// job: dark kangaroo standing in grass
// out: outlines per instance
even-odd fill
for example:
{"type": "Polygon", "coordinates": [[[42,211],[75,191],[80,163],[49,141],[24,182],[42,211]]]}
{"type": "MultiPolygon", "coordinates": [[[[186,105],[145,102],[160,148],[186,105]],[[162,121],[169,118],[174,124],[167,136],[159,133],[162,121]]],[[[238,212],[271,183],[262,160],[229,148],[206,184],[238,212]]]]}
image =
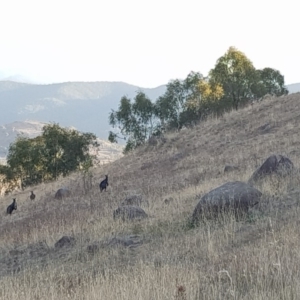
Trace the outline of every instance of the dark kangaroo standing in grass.
{"type": "Polygon", "coordinates": [[[34,200],[36,196],[33,192],[32,190],[31,192],[30,199],[33,200],[34,200]]]}
{"type": "Polygon", "coordinates": [[[16,199],[13,199],[13,203],[8,206],[7,209],[7,214],[10,214],[11,215],[13,211],[13,210],[17,210],[17,206],[16,199]]]}
{"type": "Polygon", "coordinates": [[[102,181],[101,181],[99,185],[101,193],[104,189],[106,192],[106,188],[109,184],[108,183],[108,175],[105,175],[106,178],[102,181]]]}

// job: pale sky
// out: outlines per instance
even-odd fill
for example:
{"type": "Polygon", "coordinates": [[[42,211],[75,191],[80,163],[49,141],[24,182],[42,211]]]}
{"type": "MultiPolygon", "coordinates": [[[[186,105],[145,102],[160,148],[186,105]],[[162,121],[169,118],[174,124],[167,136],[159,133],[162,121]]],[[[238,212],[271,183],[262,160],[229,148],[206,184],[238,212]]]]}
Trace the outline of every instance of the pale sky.
{"type": "Polygon", "coordinates": [[[155,87],[166,83],[171,79],[184,79],[190,71],[200,71],[205,77],[218,58],[224,54],[230,46],[234,46],[246,54],[256,68],[272,67],[279,70],[285,77],[286,84],[300,82],[300,64],[299,19],[298,1],[294,0],[277,1],[265,0],[186,0],[182,1],[172,0],[36,0],[2,0],[0,6],[0,77],[18,74],[45,83],[72,81],[122,81],[142,87],[155,87]]]}

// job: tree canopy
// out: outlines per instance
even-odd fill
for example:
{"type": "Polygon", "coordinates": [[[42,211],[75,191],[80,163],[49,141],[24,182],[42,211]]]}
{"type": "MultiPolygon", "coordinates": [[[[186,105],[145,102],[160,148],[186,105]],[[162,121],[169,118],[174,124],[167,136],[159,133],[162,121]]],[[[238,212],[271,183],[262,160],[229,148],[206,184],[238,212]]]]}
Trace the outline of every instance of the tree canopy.
{"type": "Polygon", "coordinates": [[[256,92],[258,97],[261,97],[267,94],[273,95],[274,96],[279,96],[288,94],[288,90],[285,88],[284,83],[284,76],[277,70],[270,68],[265,68],[261,70],[257,70],[257,83],[258,89],[256,92]]]}
{"type": "Polygon", "coordinates": [[[230,47],[224,55],[218,59],[214,68],[209,73],[210,82],[211,81],[218,84],[223,88],[224,94],[222,98],[223,107],[229,109],[233,107],[236,109],[242,104],[246,103],[250,100],[264,96],[265,94],[269,94],[278,96],[287,94],[288,92],[284,85],[284,76],[277,70],[270,68],[265,68],[262,70],[256,70],[252,63],[245,54],[234,47],[230,47]]]}
{"type": "Polygon", "coordinates": [[[210,80],[215,83],[221,85],[224,91],[223,101],[227,101],[229,106],[233,106],[234,108],[238,109],[239,104],[244,101],[253,97],[252,87],[255,83],[256,78],[256,74],[255,69],[251,61],[247,58],[245,54],[233,47],[230,47],[226,53],[221,57],[217,61],[215,66],[209,73],[210,80]]]}
{"type": "Polygon", "coordinates": [[[250,101],[268,94],[279,96],[289,93],[284,86],[284,76],[277,70],[268,67],[261,70],[256,70],[252,62],[245,54],[234,47],[230,47],[223,56],[217,59],[215,66],[210,71],[207,77],[198,72],[190,72],[184,80],[176,79],[168,82],[165,93],[153,102],[142,92],[138,92],[133,101],[125,96],[121,98],[119,109],[110,113],[109,122],[114,129],[118,129],[118,132],[109,131],[109,140],[116,143],[118,138],[126,140],[125,152],[135,148],[140,145],[145,143],[151,136],[160,134],[167,130],[179,130],[184,126],[188,126],[200,121],[212,114],[218,116],[224,112],[233,109],[237,109],[250,101]]]}
{"type": "Polygon", "coordinates": [[[39,183],[48,180],[54,180],[61,176],[66,176],[71,172],[79,169],[84,165],[92,166],[92,157],[89,153],[89,146],[98,146],[95,135],[91,133],[81,133],[75,130],[60,127],[58,124],[51,124],[43,127],[42,135],[35,138],[30,138],[22,136],[18,136],[16,140],[10,145],[7,158],[7,166],[2,166],[0,172],[6,176],[7,180],[20,179],[23,185],[27,185],[39,183]]]}
{"type": "Polygon", "coordinates": [[[133,101],[125,96],[121,98],[119,109],[116,111],[112,110],[109,116],[109,123],[112,127],[117,129],[119,132],[114,132],[110,131],[109,136],[109,140],[116,143],[119,138],[126,140],[126,145],[124,151],[125,153],[138,146],[143,144],[147,139],[160,130],[156,113],[155,105],[151,101],[143,92],[139,91],[135,97],[133,101]]]}

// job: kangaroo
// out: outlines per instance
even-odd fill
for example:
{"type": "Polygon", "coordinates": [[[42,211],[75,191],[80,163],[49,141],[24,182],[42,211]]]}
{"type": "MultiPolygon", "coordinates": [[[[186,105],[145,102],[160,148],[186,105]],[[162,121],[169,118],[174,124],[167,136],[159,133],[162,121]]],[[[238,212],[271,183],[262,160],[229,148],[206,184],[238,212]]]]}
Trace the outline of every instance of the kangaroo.
{"type": "Polygon", "coordinates": [[[17,205],[15,197],[13,200],[13,203],[8,206],[7,209],[7,214],[10,214],[11,215],[13,211],[13,210],[17,210],[17,205]]]}
{"type": "Polygon", "coordinates": [[[34,200],[36,196],[33,192],[32,190],[31,192],[30,199],[33,200],[34,200]]]}
{"type": "Polygon", "coordinates": [[[105,175],[106,178],[102,181],[101,181],[99,185],[101,193],[104,189],[106,192],[106,188],[109,184],[108,183],[108,175],[105,175]]]}

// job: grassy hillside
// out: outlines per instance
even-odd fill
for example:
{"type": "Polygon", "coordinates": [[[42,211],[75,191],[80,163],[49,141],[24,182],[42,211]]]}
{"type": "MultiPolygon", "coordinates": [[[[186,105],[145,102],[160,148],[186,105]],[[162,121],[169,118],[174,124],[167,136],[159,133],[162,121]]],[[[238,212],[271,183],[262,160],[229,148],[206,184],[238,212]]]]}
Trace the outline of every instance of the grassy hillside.
{"type": "Polygon", "coordinates": [[[247,181],[253,172],[269,155],[277,153],[288,156],[298,169],[300,161],[300,93],[284,97],[269,99],[242,110],[229,113],[218,119],[212,119],[192,129],[185,129],[178,133],[169,134],[154,146],[148,145],[112,163],[94,169],[90,177],[84,179],[82,174],[74,174],[57,182],[38,186],[33,189],[37,196],[35,201],[29,200],[30,189],[0,199],[0,209],[2,213],[0,220],[0,299],[146,299],[297,299],[300,292],[299,281],[300,243],[299,218],[300,174],[296,173],[291,177],[280,180],[271,179],[258,188],[264,193],[260,205],[252,210],[244,221],[237,222],[231,215],[215,221],[207,221],[194,229],[189,226],[188,218],[192,213],[200,197],[212,189],[229,181],[247,181]],[[113,219],[113,212],[125,197],[137,193],[149,202],[141,205],[150,218],[139,221],[124,222],[113,219]],[[62,186],[70,188],[74,194],[65,200],[54,200],[55,191],[62,186]],[[55,247],[55,243],[64,235],[75,238],[75,244],[64,248],[55,247]],[[17,197],[18,209],[10,216],[3,214],[13,197],[17,197]],[[109,186],[106,193],[100,194],[98,184],[105,174],[109,174],[109,186]],[[227,163],[239,166],[239,170],[224,174],[224,167],[227,163]]]}

